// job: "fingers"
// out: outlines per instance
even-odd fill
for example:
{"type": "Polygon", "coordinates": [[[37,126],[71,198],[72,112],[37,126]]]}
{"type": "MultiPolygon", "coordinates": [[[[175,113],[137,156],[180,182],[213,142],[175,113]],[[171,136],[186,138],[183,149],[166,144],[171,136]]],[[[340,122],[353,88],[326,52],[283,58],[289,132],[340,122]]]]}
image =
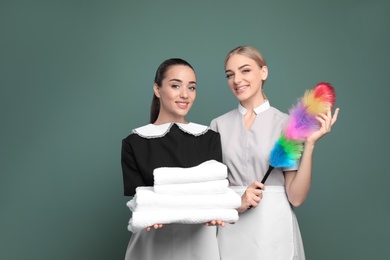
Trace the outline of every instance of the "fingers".
{"type": "Polygon", "coordinates": [[[224,221],[220,220],[212,220],[203,224],[206,226],[220,226],[224,227],[226,223],[224,221]]]}
{"type": "Polygon", "coordinates": [[[206,226],[214,226],[218,223],[217,222],[216,220],[212,220],[203,224],[206,226]]]}
{"type": "Polygon", "coordinates": [[[319,119],[322,125],[323,125],[324,122],[326,125],[326,129],[330,131],[330,130],[333,125],[337,120],[340,108],[336,108],[334,113],[333,116],[330,108],[328,108],[326,113],[326,117],[324,114],[319,115],[321,119],[323,120],[319,119]]]}
{"type": "Polygon", "coordinates": [[[145,229],[148,231],[150,231],[152,228],[156,230],[157,229],[161,228],[165,225],[163,224],[155,224],[152,226],[150,226],[145,229]]]}
{"type": "Polygon", "coordinates": [[[226,225],[225,221],[220,221],[219,225],[223,227],[226,225]]]}
{"type": "Polygon", "coordinates": [[[263,196],[263,191],[261,191],[265,189],[265,185],[260,182],[255,182],[248,186],[248,187],[244,193],[241,198],[242,204],[238,211],[242,213],[243,212],[244,212],[248,209],[253,207],[257,207],[263,196]]]}
{"type": "Polygon", "coordinates": [[[215,221],[216,225],[224,227],[222,226],[225,226],[225,222],[221,220],[217,220],[215,221]]]}
{"type": "Polygon", "coordinates": [[[317,116],[316,115],[316,119],[320,122],[321,126],[320,130],[324,133],[326,133],[330,131],[330,120],[328,116],[324,114],[321,114],[317,116]]]}
{"type": "Polygon", "coordinates": [[[321,126],[321,127],[306,139],[307,142],[311,142],[315,143],[325,135],[330,132],[333,125],[337,120],[338,115],[339,111],[339,108],[336,109],[332,117],[332,113],[331,108],[327,108],[326,112],[318,115],[316,117],[319,122],[321,126]]]}
{"type": "Polygon", "coordinates": [[[339,108],[336,108],[336,109],[333,116],[331,121],[331,125],[333,125],[337,120],[338,114],[339,112],[339,108]]]}
{"type": "Polygon", "coordinates": [[[263,190],[265,189],[265,185],[262,183],[258,181],[255,181],[255,182],[251,184],[248,188],[250,189],[250,188],[254,189],[263,190]]]}
{"type": "Polygon", "coordinates": [[[336,122],[339,110],[338,107],[335,111],[334,115],[332,117],[332,113],[330,108],[327,108],[326,113],[323,113],[316,116],[317,120],[320,122],[322,130],[326,133],[330,132],[332,125],[336,122]]]}

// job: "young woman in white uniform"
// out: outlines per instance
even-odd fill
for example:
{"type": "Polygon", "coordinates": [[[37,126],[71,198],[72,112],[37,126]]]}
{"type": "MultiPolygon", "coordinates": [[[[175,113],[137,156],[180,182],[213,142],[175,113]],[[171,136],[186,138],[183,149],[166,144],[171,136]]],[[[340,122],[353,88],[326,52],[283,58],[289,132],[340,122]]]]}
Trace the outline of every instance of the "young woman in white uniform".
{"type": "Polygon", "coordinates": [[[297,220],[293,211],[293,207],[298,207],[304,202],[310,189],[312,170],[312,158],[315,145],[318,140],[330,131],[337,118],[338,108],[332,117],[331,109],[317,118],[321,123],[321,128],[305,140],[303,153],[300,163],[294,167],[282,169],[275,168],[271,173],[264,186],[260,182],[268,168],[270,151],[282,133],[288,120],[288,115],[271,106],[263,91],[263,85],[268,75],[268,69],[261,53],[256,49],[250,46],[240,46],[230,51],[225,60],[225,71],[229,87],[239,101],[237,108],[211,121],[211,128],[220,133],[222,145],[223,163],[227,165],[229,170],[228,175],[230,185],[242,195],[242,205],[238,210],[240,219],[234,224],[218,229],[218,241],[222,260],[253,259],[279,260],[298,259],[305,259],[304,250],[297,220]]]}

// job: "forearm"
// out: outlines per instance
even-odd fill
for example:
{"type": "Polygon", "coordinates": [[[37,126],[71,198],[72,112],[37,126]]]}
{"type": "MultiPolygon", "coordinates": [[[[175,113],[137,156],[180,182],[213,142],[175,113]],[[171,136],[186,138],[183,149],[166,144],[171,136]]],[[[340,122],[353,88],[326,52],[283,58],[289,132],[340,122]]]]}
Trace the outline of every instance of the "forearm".
{"type": "Polygon", "coordinates": [[[286,189],[288,197],[290,203],[296,207],[300,206],[305,201],[310,190],[312,175],[312,162],[314,150],[314,143],[306,142],[304,146],[304,150],[302,155],[300,164],[299,168],[297,172],[291,173],[286,173],[286,189]]]}
{"type": "Polygon", "coordinates": [[[317,118],[321,124],[321,128],[317,131],[312,134],[308,137],[306,139],[300,165],[298,171],[289,172],[285,172],[286,185],[286,189],[288,197],[290,203],[296,207],[301,205],[305,200],[309,192],[311,184],[312,174],[312,164],[314,149],[316,142],[326,134],[330,132],[332,125],[336,122],[339,111],[339,109],[337,108],[333,117],[332,116],[330,107],[328,108],[326,113],[318,115],[317,118]]]}

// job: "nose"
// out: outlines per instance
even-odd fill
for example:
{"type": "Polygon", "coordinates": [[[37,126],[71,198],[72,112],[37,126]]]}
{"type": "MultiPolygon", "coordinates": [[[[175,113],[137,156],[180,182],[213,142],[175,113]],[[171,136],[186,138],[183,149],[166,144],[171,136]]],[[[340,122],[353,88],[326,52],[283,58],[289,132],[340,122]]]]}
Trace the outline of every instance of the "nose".
{"type": "Polygon", "coordinates": [[[237,72],[233,77],[233,80],[236,85],[238,85],[240,83],[242,79],[240,75],[239,76],[237,72]]]}
{"type": "Polygon", "coordinates": [[[186,99],[188,98],[188,89],[184,87],[182,89],[181,87],[180,96],[181,98],[186,99]]]}

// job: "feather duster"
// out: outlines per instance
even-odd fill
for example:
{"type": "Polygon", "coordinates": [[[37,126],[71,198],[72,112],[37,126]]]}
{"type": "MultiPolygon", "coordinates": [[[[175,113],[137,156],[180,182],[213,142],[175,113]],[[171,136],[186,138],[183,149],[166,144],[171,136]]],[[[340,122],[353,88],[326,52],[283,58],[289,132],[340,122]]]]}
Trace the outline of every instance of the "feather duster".
{"type": "Polygon", "coordinates": [[[270,154],[270,165],[262,181],[260,181],[264,184],[270,173],[274,168],[291,167],[295,165],[296,161],[300,159],[303,149],[303,141],[310,135],[321,127],[321,125],[316,116],[327,111],[328,108],[333,108],[336,97],[334,89],[329,83],[320,82],[313,89],[305,91],[304,95],[289,111],[290,116],[284,133],[276,142],[270,154]]]}
{"type": "Polygon", "coordinates": [[[291,167],[295,165],[296,161],[300,158],[303,150],[303,142],[291,139],[287,139],[284,135],[281,135],[279,139],[276,142],[271,152],[270,159],[270,165],[262,181],[260,182],[264,183],[271,171],[275,168],[287,167],[291,167]]]}
{"type": "Polygon", "coordinates": [[[322,82],[317,84],[314,89],[306,91],[302,99],[305,107],[307,107],[307,113],[313,115],[317,115],[321,113],[325,113],[327,108],[333,108],[335,101],[335,92],[333,87],[328,83],[322,82]]]}
{"type": "Polygon", "coordinates": [[[303,140],[311,134],[319,129],[322,126],[316,118],[316,116],[322,113],[326,113],[327,108],[333,108],[335,101],[335,92],[333,87],[328,83],[323,82],[316,85],[314,89],[306,90],[303,97],[298,101],[296,105],[289,109],[290,116],[285,132],[286,137],[290,139],[303,140]]]}
{"type": "Polygon", "coordinates": [[[309,114],[307,110],[308,110],[307,105],[306,107],[304,103],[301,99],[296,105],[297,106],[292,107],[289,111],[290,116],[286,127],[285,134],[287,138],[297,140],[303,140],[312,133],[318,129],[319,129],[320,125],[319,121],[316,119],[315,115],[309,114]]]}

